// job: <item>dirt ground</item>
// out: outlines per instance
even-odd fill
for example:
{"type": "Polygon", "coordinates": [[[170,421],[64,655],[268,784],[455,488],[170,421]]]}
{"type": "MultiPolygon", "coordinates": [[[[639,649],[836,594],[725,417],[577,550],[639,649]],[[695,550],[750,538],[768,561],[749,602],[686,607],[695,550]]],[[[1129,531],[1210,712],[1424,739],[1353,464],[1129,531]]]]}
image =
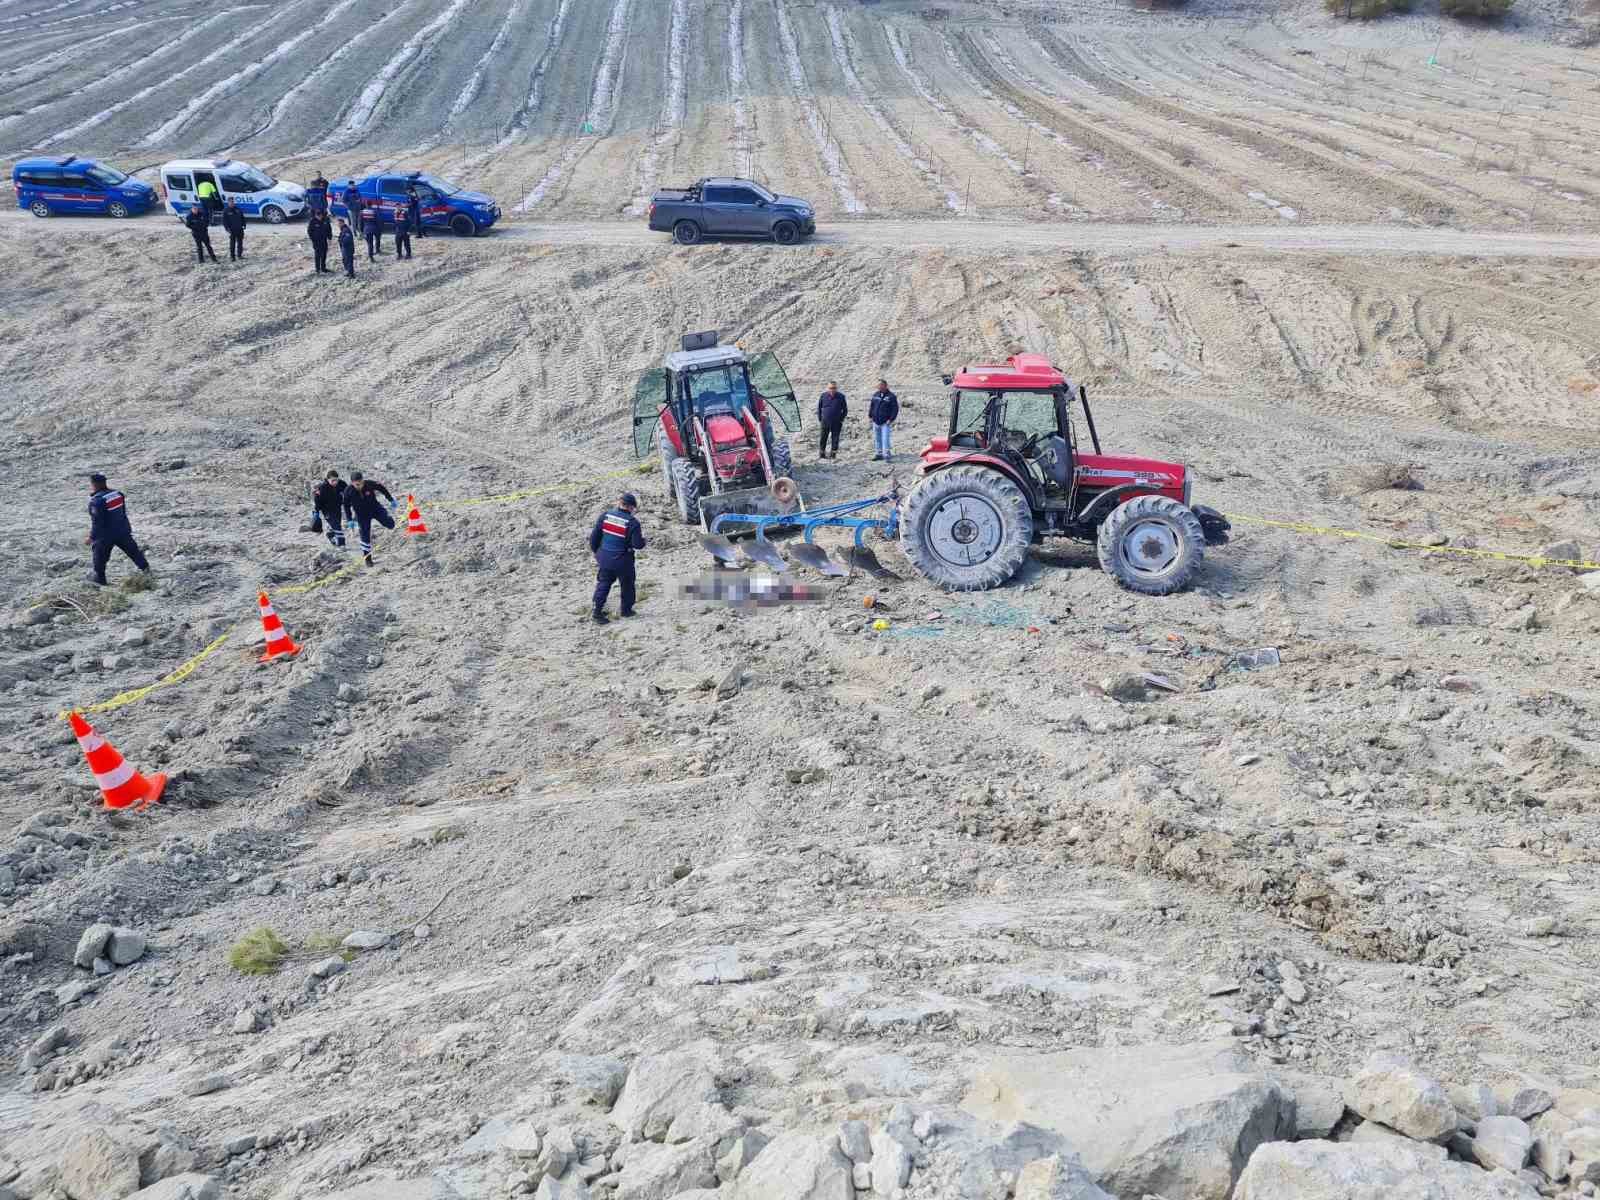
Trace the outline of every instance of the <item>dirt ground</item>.
{"type": "Polygon", "coordinates": [[[152,162],[199,147],[334,169],[381,160],[445,164],[471,115],[473,179],[526,210],[490,239],[419,241],[415,259],[318,279],[299,229],[250,231],[244,263],[199,267],[176,223],[0,220],[0,409],[0,829],[0,1042],[16,1058],[57,1022],[70,1039],[53,1061],[0,1083],[0,1183],[84,1122],[138,1120],[193,1142],[239,1197],[287,1200],[406,1175],[468,1197],[509,1195],[513,1183],[475,1135],[564,1104],[576,1056],[620,1057],[708,1040],[731,1107],[794,1130],[908,1103],[951,1106],[991,1053],[1237,1037],[1258,1063],[1342,1076],[1375,1049],[1400,1049],[1441,1078],[1598,1089],[1600,594],[1574,571],[1474,552],[1600,558],[1600,332],[1592,226],[1595,53],[1565,46],[1567,15],[1534,6],[1519,30],[1451,33],[1430,70],[1436,21],[1408,21],[1402,48],[1306,12],[1276,24],[1099,13],[1093,31],[1018,5],[992,20],[925,21],[908,5],[450,3],[296,5],[216,19],[189,5],[0,7],[0,105],[4,154],[56,136],[152,162]],[[796,479],[812,503],[880,493],[863,408],[879,375],[902,396],[896,477],[947,418],[939,372],[1023,348],[1048,354],[1088,388],[1106,446],[1192,463],[1198,499],[1237,517],[1191,592],[1155,600],[1118,590],[1080,545],[1045,546],[1011,587],[975,597],[941,595],[883,545],[893,579],[820,580],[819,604],[744,613],[683,595],[709,562],[631,447],[631,386],[688,331],[704,328],[781,355],[802,400],[796,479]],[[612,224],[657,183],[726,168],[730,156],[820,203],[824,234],[812,245],[674,247],[612,224]],[[363,470],[422,503],[427,537],[383,536],[370,570],[304,532],[307,484],[329,467],[363,470]],[[137,765],[173,779],[158,808],[107,815],[61,714],[161,680],[227,634],[189,676],[90,718],[137,765]],[[641,615],[602,629],[587,623],[591,521],[624,486],[642,496],[641,615]],[[84,581],[87,470],[123,489],[156,586],[98,592],[84,581]],[[95,920],[146,932],[150,951],[73,996],[78,935],[95,920]],[[836,377],[853,402],[841,458],[818,461],[809,399],[836,377]],[[262,667],[255,595],[264,586],[303,653],[262,667]],[[289,948],[275,974],[240,975],[229,948],[263,925],[289,948]],[[309,975],[355,929],[389,936],[324,979],[309,975]],[[1263,981],[1298,962],[1309,995],[1286,1012],[1263,981]],[[1497,103],[1510,109],[1473,158],[1460,139],[1497,103]],[[105,83],[72,47],[103,34],[105,83]],[[1237,655],[1270,646],[1282,663],[1246,670],[1237,655]],[[1365,541],[1263,523],[1365,531],[1365,541]]]}

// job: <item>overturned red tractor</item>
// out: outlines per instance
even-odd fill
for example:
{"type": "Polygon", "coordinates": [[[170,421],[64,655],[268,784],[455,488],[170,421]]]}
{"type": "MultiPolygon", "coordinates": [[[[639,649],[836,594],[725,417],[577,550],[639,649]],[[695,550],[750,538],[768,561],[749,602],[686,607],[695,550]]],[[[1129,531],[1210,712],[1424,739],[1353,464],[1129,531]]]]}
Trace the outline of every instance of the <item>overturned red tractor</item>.
{"type": "Polygon", "coordinates": [[[1127,589],[1156,596],[1187,587],[1201,564],[1205,545],[1226,543],[1230,524],[1217,510],[1191,504],[1192,472],[1184,464],[1102,453],[1085,389],[1077,388],[1041,354],[1017,354],[1002,364],[969,366],[943,380],[952,387],[949,429],[922,450],[919,481],[901,505],[900,535],[905,553],[918,571],[947,589],[965,591],[997,587],[1018,572],[1031,546],[1050,536],[1093,541],[1102,567],[1127,589]],[[1094,453],[1082,451],[1070,411],[1075,400],[1081,408],[1094,453]]]}

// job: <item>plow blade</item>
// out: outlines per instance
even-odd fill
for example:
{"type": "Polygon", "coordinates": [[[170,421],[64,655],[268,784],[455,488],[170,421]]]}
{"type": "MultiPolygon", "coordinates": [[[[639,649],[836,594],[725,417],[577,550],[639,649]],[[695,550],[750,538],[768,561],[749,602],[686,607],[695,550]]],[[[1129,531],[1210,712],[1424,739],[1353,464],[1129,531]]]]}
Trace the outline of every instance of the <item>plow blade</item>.
{"type": "Polygon", "coordinates": [[[860,567],[875,578],[882,580],[898,580],[902,577],[883,566],[872,549],[862,544],[862,546],[852,546],[848,551],[848,560],[852,567],[860,567]]]}
{"type": "Polygon", "coordinates": [[[789,550],[791,558],[827,576],[844,577],[849,573],[830,559],[826,552],[816,544],[800,542],[790,546],[789,550]]]}
{"type": "Polygon", "coordinates": [[[734,543],[726,537],[719,534],[704,533],[699,536],[699,542],[707,552],[723,563],[731,566],[739,564],[739,556],[734,543]]]}
{"type": "Polygon", "coordinates": [[[780,573],[787,571],[788,565],[774,545],[761,536],[746,542],[739,543],[739,548],[747,557],[756,562],[763,564],[780,573]]]}

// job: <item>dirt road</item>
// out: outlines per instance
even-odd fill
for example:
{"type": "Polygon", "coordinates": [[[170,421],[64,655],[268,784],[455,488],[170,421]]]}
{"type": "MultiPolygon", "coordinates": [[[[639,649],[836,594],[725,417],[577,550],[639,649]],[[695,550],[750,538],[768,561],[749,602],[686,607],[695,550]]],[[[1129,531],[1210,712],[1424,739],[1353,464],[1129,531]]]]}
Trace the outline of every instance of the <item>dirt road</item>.
{"type": "MultiPolygon", "coordinates": [[[[1423,255],[1461,257],[1600,258],[1600,237],[1570,232],[1507,232],[1372,225],[1306,225],[1080,224],[928,219],[845,222],[824,227],[812,240],[813,245],[918,249],[958,248],[970,251],[1027,249],[1074,250],[1109,253],[1180,252],[1220,249],[1364,256],[1423,255]]],[[[512,221],[493,230],[489,237],[544,244],[619,247],[669,244],[668,235],[648,230],[641,221],[526,223],[512,221]]],[[[0,222],[46,230],[115,230],[124,226],[98,218],[54,218],[46,224],[21,211],[0,213],[0,222]]],[[[304,236],[298,223],[281,227],[251,226],[250,236],[304,236]]],[[[164,218],[152,216],[128,223],[127,228],[146,228],[164,218]]]]}

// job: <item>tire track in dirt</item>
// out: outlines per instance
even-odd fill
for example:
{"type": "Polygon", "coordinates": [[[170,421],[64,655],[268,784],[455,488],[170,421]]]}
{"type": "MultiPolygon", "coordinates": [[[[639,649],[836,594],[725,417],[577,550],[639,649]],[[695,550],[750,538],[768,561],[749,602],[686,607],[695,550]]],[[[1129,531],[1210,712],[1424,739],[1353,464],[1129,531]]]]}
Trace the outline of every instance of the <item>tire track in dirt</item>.
{"type": "Polygon", "coordinates": [[[320,144],[323,150],[337,149],[340,143],[349,144],[362,136],[388,92],[391,84],[421,55],[425,54],[471,0],[451,0],[450,4],[431,21],[422,26],[403,44],[365,85],[340,125],[320,144]]]}
{"type": "Polygon", "coordinates": [[[841,149],[822,113],[806,74],[784,0],[774,0],[773,9],[788,75],[795,99],[800,106],[821,159],[825,173],[833,187],[844,211],[853,214],[865,211],[857,196],[841,149]]]}
{"type": "Polygon", "coordinates": [[[1159,210],[1180,215],[1229,215],[1238,207],[1223,196],[1185,178],[1182,174],[1164,166],[1142,149],[1142,140],[1136,132],[1125,129],[1120,121],[1089,122],[1063,111],[1008,82],[973,45],[969,34],[958,37],[968,67],[982,76],[988,86],[1002,95],[1007,104],[1029,114],[1044,125],[1061,133],[1069,140],[1125,165],[1143,179],[1150,192],[1173,196],[1176,202],[1161,199],[1159,210]],[[1109,124],[1118,136],[1105,132],[1109,124]]]}
{"type": "Polygon", "coordinates": [[[871,95],[863,83],[853,62],[859,53],[854,43],[854,36],[842,19],[837,7],[829,5],[826,10],[826,19],[834,58],[845,81],[847,90],[874,123],[884,134],[901,158],[909,164],[935,194],[940,196],[951,212],[960,212],[960,195],[938,177],[929,161],[916,153],[904,134],[871,95]]]}
{"type": "MultiPolygon", "coordinates": [[[[54,68],[63,61],[84,61],[86,50],[104,42],[125,39],[154,26],[182,20],[178,17],[162,17],[132,24],[74,44],[64,49],[0,72],[0,79],[27,69],[37,73],[6,83],[0,90],[0,97],[20,91],[36,91],[51,80],[54,68]]],[[[84,91],[113,81],[150,62],[152,58],[165,54],[198,33],[197,25],[149,52],[139,50],[125,63],[115,65],[109,73],[71,86],[48,96],[28,108],[0,118],[0,128],[78,96],[84,91]]]]}
{"type": "Polygon", "coordinates": [[[733,131],[733,147],[736,173],[741,177],[750,178],[754,175],[753,154],[754,133],[747,103],[743,29],[743,0],[732,0],[728,11],[727,39],[730,102],[733,131]]]}
{"type": "Polygon", "coordinates": [[[688,34],[689,14],[686,0],[671,0],[666,63],[667,86],[658,119],[662,129],[648,141],[640,160],[634,200],[629,210],[635,216],[643,215],[659,180],[659,161],[661,154],[668,151],[681,139],[687,104],[684,56],[688,34]]]}

